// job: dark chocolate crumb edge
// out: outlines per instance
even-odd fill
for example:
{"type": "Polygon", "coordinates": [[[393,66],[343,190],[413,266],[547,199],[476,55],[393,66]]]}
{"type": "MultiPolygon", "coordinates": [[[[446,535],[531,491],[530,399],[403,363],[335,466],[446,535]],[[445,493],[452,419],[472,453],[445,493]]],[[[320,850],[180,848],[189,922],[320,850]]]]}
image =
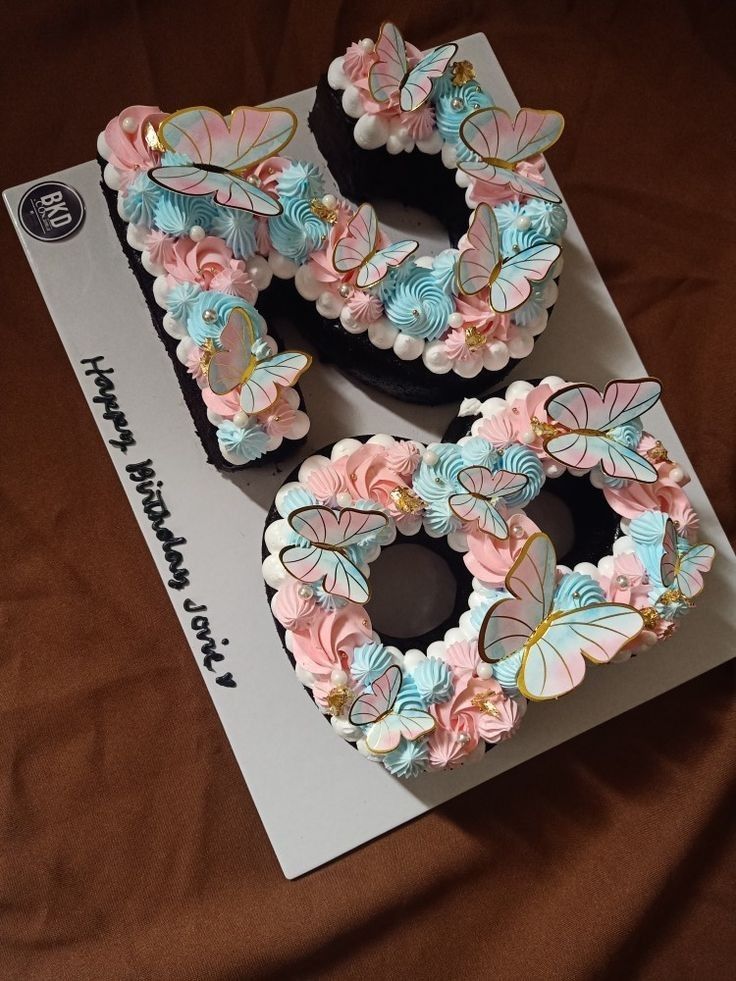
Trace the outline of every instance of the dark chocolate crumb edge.
{"type": "MultiPolygon", "coordinates": [[[[219,447],[215,428],[207,417],[207,409],[201,397],[199,386],[178,359],[176,352],[178,341],[167,333],[163,327],[165,312],[156,302],[153,291],[154,278],[143,267],[140,253],[127,243],[127,224],[117,212],[117,193],[107,186],[103,176],[100,185],[118,241],[145,300],[156,333],[168,353],[184,399],[193,421],[197,435],[203,447],[208,463],[225,473],[234,473],[255,467],[277,463],[294,452],[305,443],[306,437],[296,440],[283,440],[280,446],[259,459],[240,465],[234,465],[224,458],[219,447]]],[[[99,154],[97,159],[103,174],[106,162],[99,154]]],[[[274,337],[281,347],[281,341],[269,325],[269,334],[274,337]]],[[[297,388],[300,399],[299,408],[305,409],[301,391],[297,388]]],[[[263,308],[268,304],[259,302],[258,310],[263,316],[263,308]]],[[[261,299],[265,299],[268,291],[265,291],[261,299]]]]}

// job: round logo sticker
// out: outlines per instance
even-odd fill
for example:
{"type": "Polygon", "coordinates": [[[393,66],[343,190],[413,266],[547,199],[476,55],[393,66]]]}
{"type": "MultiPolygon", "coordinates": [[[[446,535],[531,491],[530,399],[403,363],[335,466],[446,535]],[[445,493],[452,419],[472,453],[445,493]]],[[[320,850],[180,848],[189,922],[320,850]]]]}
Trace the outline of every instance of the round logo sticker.
{"type": "Polygon", "coordinates": [[[58,242],[71,236],[79,229],[84,220],[85,210],[83,200],[77,191],[69,185],[56,181],[47,181],[38,184],[26,191],[21,200],[18,209],[18,216],[23,229],[36,240],[58,242]]]}

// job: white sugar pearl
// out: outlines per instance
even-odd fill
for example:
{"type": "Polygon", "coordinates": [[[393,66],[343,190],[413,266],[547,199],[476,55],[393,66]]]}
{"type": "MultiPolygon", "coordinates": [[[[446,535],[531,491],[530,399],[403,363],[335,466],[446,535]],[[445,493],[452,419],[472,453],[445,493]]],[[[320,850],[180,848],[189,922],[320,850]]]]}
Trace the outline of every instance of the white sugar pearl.
{"type": "Polygon", "coordinates": [[[355,141],[360,148],[368,150],[375,149],[385,144],[390,132],[389,124],[378,115],[362,115],[355,125],[353,133],[355,141]]]}
{"type": "Polygon", "coordinates": [[[346,492],[339,492],[336,498],[339,507],[345,508],[349,507],[352,503],[352,498],[350,493],[346,492]]]}
{"type": "Polygon", "coordinates": [[[515,225],[518,230],[528,230],[531,226],[531,219],[525,215],[520,215],[516,220],[515,225]]]}
{"type": "Polygon", "coordinates": [[[125,116],[121,122],[121,127],[126,133],[131,134],[135,133],[137,129],[137,123],[134,117],[130,116],[125,116]]]}
{"type": "Polygon", "coordinates": [[[535,442],[536,438],[536,434],[533,430],[529,429],[524,431],[520,436],[521,442],[527,445],[530,445],[535,442]]]}
{"type": "Polygon", "coordinates": [[[364,118],[363,113],[363,105],[360,93],[357,87],[352,84],[348,84],[344,90],[341,101],[344,112],[350,117],[360,121],[361,117],[364,118]]]}
{"type": "Polygon", "coordinates": [[[372,344],[379,349],[386,350],[392,347],[398,335],[398,330],[387,318],[383,317],[368,325],[368,335],[372,344]]]}
{"type": "Polygon", "coordinates": [[[274,275],[281,279],[289,279],[294,277],[298,268],[296,264],[276,251],[272,251],[269,255],[268,262],[274,275]]]}
{"type": "Polygon", "coordinates": [[[476,670],[477,677],[483,680],[490,680],[493,676],[493,672],[491,664],[482,661],[478,666],[476,670]]]}
{"type": "Polygon", "coordinates": [[[434,466],[438,463],[439,459],[438,454],[434,451],[428,448],[422,455],[422,462],[428,466],[434,466]]]}
{"type": "Polygon", "coordinates": [[[448,317],[448,323],[449,327],[454,329],[458,329],[462,327],[464,323],[464,318],[459,312],[455,312],[448,317]]]}
{"type": "Polygon", "coordinates": [[[327,208],[331,210],[335,209],[337,206],[337,199],[335,195],[331,194],[325,194],[322,198],[322,204],[327,208]]]}
{"type": "Polygon", "coordinates": [[[247,426],[250,418],[246,412],[240,409],[233,417],[233,422],[237,427],[243,428],[247,426]]]}
{"type": "Polygon", "coordinates": [[[189,236],[192,241],[196,242],[200,242],[206,237],[206,233],[204,227],[197,225],[195,225],[190,228],[189,232],[189,236]]]}
{"type": "Polygon", "coordinates": [[[562,475],[565,470],[565,467],[554,461],[546,461],[543,467],[546,476],[552,478],[556,478],[562,475]]]}
{"type": "Polygon", "coordinates": [[[347,684],[348,676],[344,670],[335,668],[331,673],[331,683],[336,686],[341,686],[347,684]]]}
{"type": "Polygon", "coordinates": [[[374,43],[372,39],[368,38],[360,39],[359,45],[365,53],[371,53],[374,49],[374,43]]]}
{"type": "Polygon", "coordinates": [[[271,282],[273,274],[272,270],[267,260],[262,256],[253,256],[246,262],[246,271],[256,289],[260,291],[267,289],[271,282]]]}
{"type": "Polygon", "coordinates": [[[297,292],[305,299],[311,301],[316,301],[324,289],[324,284],[315,278],[307,264],[299,267],[295,275],[294,281],[297,292]]]}
{"type": "Polygon", "coordinates": [[[414,360],[422,356],[425,344],[424,340],[420,338],[416,338],[400,332],[397,336],[394,342],[393,347],[394,352],[401,360],[408,361],[414,360]]]}
{"type": "Polygon", "coordinates": [[[685,482],[685,471],[678,465],[674,465],[671,469],[669,473],[669,477],[677,484],[681,484],[685,482]]]}

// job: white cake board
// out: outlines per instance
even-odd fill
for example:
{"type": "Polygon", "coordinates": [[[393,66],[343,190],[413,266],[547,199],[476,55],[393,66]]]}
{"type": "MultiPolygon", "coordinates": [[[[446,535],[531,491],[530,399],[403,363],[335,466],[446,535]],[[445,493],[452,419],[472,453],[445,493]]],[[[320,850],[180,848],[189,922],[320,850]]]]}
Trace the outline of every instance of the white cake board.
{"type": "MultiPolygon", "coordinates": [[[[363,757],[335,734],[299,684],[278,639],[264,592],[260,552],[264,518],[285,473],[311,452],[346,435],[382,432],[426,441],[439,439],[455,412],[452,406],[433,409],[404,405],[348,380],[333,368],[315,364],[302,383],[313,425],[308,445],[278,469],[267,466],[227,478],[207,464],[168,357],[154,331],[144,299],[118,243],[99,184],[99,165],[90,161],[52,176],[76,188],[86,203],[86,221],[78,233],[61,243],[35,241],[18,225],[17,208],[24,191],[37,181],[5,191],[5,202],[68,355],[164,582],[171,574],[124,465],[151,459],[169,511],[168,527],[188,541],[181,549],[192,578],[190,588],[169,593],[197,663],[202,666],[202,652],[182,603],[206,604],[215,639],[230,638],[217,672],[232,671],[238,687],[224,689],[204,667],[202,675],[286,877],[297,877],[484,781],[730,659],[736,630],[736,558],[696,475],[687,489],[701,519],[701,539],[714,543],[719,553],[702,598],[674,637],[648,654],[618,666],[590,669],[580,689],[557,702],[531,706],[518,736],[488,752],[480,764],[403,783],[363,757]],[[98,393],[80,360],[99,355],[114,372],[115,392],[137,442],[125,455],[107,443],[116,433],[92,397],[98,393]]],[[[564,243],[565,265],[558,302],[548,329],[513,377],[532,378],[551,374],[601,384],[614,377],[638,377],[646,373],[572,217],[564,243]]],[[[475,63],[479,80],[499,104],[510,109],[518,105],[485,36],[478,34],[461,40],[459,55],[475,63]]],[[[294,109],[301,125],[288,153],[324,164],[305,122],[314,97],[312,89],[278,101],[294,109]]],[[[661,405],[647,416],[647,425],[690,473],[694,471],[661,405]]],[[[425,252],[446,247],[445,239],[425,223],[421,236],[425,252]]]]}

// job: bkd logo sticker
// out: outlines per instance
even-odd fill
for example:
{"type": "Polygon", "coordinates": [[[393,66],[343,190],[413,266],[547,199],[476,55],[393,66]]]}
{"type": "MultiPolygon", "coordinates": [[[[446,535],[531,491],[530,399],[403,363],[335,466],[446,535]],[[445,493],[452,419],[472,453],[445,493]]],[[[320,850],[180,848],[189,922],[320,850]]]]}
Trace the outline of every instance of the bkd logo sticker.
{"type": "Polygon", "coordinates": [[[85,211],[82,199],[78,192],[69,185],[55,181],[47,181],[33,186],[23,196],[18,207],[18,216],[23,229],[36,240],[57,242],[72,236],[83,224],[85,211]]]}

